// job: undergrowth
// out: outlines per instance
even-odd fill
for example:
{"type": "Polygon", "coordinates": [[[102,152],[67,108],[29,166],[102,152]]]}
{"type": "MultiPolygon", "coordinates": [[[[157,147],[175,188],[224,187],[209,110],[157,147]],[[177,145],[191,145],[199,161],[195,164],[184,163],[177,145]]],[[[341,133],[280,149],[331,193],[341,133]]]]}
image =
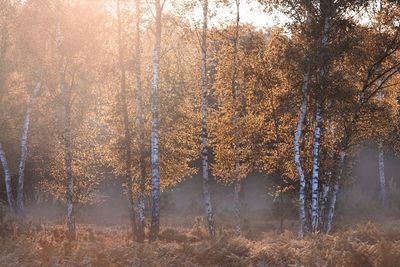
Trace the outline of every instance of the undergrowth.
{"type": "Polygon", "coordinates": [[[1,218],[0,266],[7,266],[261,266],[385,266],[389,267],[399,266],[400,260],[400,229],[397,222],[385,225],[378,225],[370,223],[363,224],[329,235],[311,235],[302,240],[297,239],[293,232],[287,231],[282,234],[267,233],[259,235],[258,241],[250,240],[241,236],[237,236],[230,230],[220,229],[217,236],[212,239],[208,237],[206,228],[200,222],[196,222],[192,229],[182,228],[166,228],[161,230],[159,240],[153,243],[138,244],[131,241],[127,227],[122,226],[108,227],[103,227],[92,225],[78,225],[78,240],[71,242],[67,240],[65,227],[58,225],[23,223],[1,218]]]}

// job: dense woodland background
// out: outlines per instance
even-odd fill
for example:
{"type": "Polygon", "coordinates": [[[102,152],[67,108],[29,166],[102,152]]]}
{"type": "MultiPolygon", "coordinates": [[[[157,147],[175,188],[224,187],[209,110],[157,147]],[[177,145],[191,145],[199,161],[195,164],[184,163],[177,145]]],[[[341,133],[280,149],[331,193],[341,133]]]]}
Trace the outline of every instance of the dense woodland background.
{"type": "Polygon", "coordinates": [[[288,229],[297,237],[304,238],[313,234],[328,234],[343,227],[370,220],[379,222],[398,220],[400,216],[399,154],[400,150],[400,5],[399,1],[335,0],[254,0],[254,7],[262,8],[266,15],[274,12],[284,23],[280,26],[265,28],[242,22],[240,1],[209,1],[73,0],[0,0],[0,153],[1,167],[0,198],[9,217],[22,223],[30,220],[68,225],[66,235],[70,241],[79,238],[79,224],[129,224],[130,237],[134,242],[157,241],[161,226],[187,227],[195,222],[203,225],[211,237],[218,236],[218,228],[230,229],[240,236],[269,229],[281,233],[288,229]]]}

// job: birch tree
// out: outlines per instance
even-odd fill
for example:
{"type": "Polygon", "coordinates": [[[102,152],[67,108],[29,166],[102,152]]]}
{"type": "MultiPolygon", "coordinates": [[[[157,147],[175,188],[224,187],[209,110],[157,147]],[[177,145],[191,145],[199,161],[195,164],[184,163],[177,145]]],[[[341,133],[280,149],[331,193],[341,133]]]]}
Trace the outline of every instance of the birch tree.
{"type": "Polygon", "coordinates": [[[137,137],[138,141],[139,163],[140,174],[139,179],[139,183],[138,212],[137,240],[142,243],[144,240],[145,212],[145,191],[147,172],[146,173],[145,154],[145,130],[143,110],[143,97],[141,77],[141,55],[142,51],[141,44],[141,24],[142,20],[141,5],[141,0],[135,0],[135,6],[136,10],[135,19],[135,64],[136,98],[136,115],[137,137]]]}
{"type": "MultiPolygon", "coordinates": [[[[316,99],[315,118],[314,140],[313,157],[313,164],[311,185],[312,191],[311,202],[311,230],[314,234],[314,232],[318,231],[319,225],[319,209],[318,205],[319,195],[319,172],[320,158],[319,154],[322,125],[322,99],[324,96],[324,92],[326,89],[326,82],[327,68],[329,63],[327,55],[322,54],[321,61],[321,66],[319,67],[318,78],[319,88],[316,99]]],[[[325,1],[320,1],[321,16],[323,21],[323,30],[321,40],[321,47],[322,53],[326,52],[329,42],[330,20],[330,16],[329,12],[332,12],[332,6],[328,3],[323,2],[325,1]]]]}
{"type": "Polygon", "coordinates": [[[7,160],[6,155],[0,142],[0,159],[4,173],[6,190],[7,197],[7,201],[11,212],[15,214],[17,208],[15,202],[13,193],[12,188],[11,172],[9,168],[7,160]]]}
{"type": "MultiPolygon", "coordinates": [[[[294,135],[294,164],[298,173],[299,185],[299,231],[298,236],[303,239],[304,234],[308,229],[307,225],[306,202],[306,171],[303,165],[302,160],[301,145],[304,138],[303,133],[304,123],[308,113],[309,105],[310,85],[314,68],[313,63],[315,55],[312,44],[315,37],[315,32],[314,28],[316,21],[315,6],[313,1],[309,0],[305,1],[278,0],[271,3],[276,5],[282,11],[289,16],[293,16],[294,18],[293,26],[295,31],[301,30],[305,43],[305,50],[304,63],[302,72],[301,95],[301,101],[298,115],[297,126],[294,135]],[[296,10],[297,14],[293,15],[292,10],[296,10]]],[[[268,1],[259,0],[260,2],[266,5],[272,5],[268,1]]],[[[315,183],[314,188],[318,185],[315,183]]]]}
{"type": "MultiPolygon", "coordinates": [[[[310,55],[307,55],[306,60],[306,65],[305,70],[303,76],[303,81],[301,90],[302,94],[302,100],[295,134],[294,143],[294,160],[295,164],[299,177],[299,220],[300,222],[299,237],[303,238],[304,233],[306,230],[306,223],[305,200],[305,177],[303,168],[301,163],[300,150],[300,143],[302,135],[302,130],[304,122],[307,113],[309,82],[310,82],[311,60],[310,55]]],[[[311,26],[311,1],[306,1],[306,21],[307,25],[311,26]]]]}
{"type": "MultiPolygon", "coordinates": [[[[9,18],[8,13],[10,9],[10,3],[6,1],[2,3],[1,2],[2,14],[5,18],[1,20],[0,31],[0,37],[1,35],[0,44],[0,100],[4,99],[5,90],[7,73],[7,55],[9,48],[9,29],[8,20],[9,18]]],[[[0,141],[0,159],[2,166],[4,174],[5,183],[7,199],[8,205],[12,213],[16,213],[16,205],[13,193],[12,187],[11,172],[8,164],[6,155],[1,143],[0,141]]]]}
{"type": "MultiPolygon", "coordinates": [[[[10,70],[10,63],[8,59],[8,55],[10,48],[10,31],[9,31],[11,16],[12,14],[11,9],[12,7],[10,1],[3,1],[1,4],[1,11],[0,38],[1,36],[0,43],[0,99],[4,104],[4,97],[6,93],[7,77],[10,70]]],[[[0,141],[0,160],[3,168],[5,183],[7,199],[8,205],[12,213],[16,213],[17,209],[13,193],[11,171],[8,164],[6,154],[0,141]]]]}
{"type": "MultiPolygon", "coordinates": [[[[380,190],[380,198],[382,206],[382,207],[386,207],[387,197],[386,188],[385,167],[384,153],[384,149],[382,141],[378,141],[378,170],[379,174],[380,190]]],[[[379,100],[382,100],[383,96],[382,89],[378,91],[377,96],[379,100]]],[[[380,78],[378,81],[378,87],[382,87],[381,85],[382,81],[380,78]]]]}
{"type": "MultiPolygon", "coordinates": [[[[35,66],[43,72],[43,67],[39,66],[43,64],[42,56],[46,55],[42,51],[47,38],[46,34],[40,34],[36,40],[31,36],[25,36],[16,30],[27,31],[37,30],[36,26],[29,25],[29,29],[25,27],[28,25],[20,25],[15,30],[15,25],[10,27],[9,23],[16,22],[12,16],[19,17],[19,7],[17,3],[13,3],[6,1],[4,9],[7,19],[6,23],[2,20],[0,65],[2,65],[0,73],[0,85],[3,90],[6,85],[5,79],[7,72],[12,69],[7,65],[15,65],[8,61],[7,54],[14,44],[11,42],[17,42],[13,39],[28,42],[34,53],[26,53],[22,55],[23,51],[19,51],[19,47],[15,46],[15,52],[22,52],[19,56],[26,60],[27,69],[19,70],[30,79],[32,71],[28,67],[35,66]],[[13,34],[8,30],[14,29],[13,34]],[[11,34],[15,36],[10,40],[11,34]]],[[[6,185],[9,204],[12,211],[18,211],[19,215],[24,215],[24,185],[25,165],[28,152],[28,137],[30,125],[31,111],[35,100],[42,86],[42,74],[36,73],[32,76],[36,76],[33,88],[28,92],[28,101],[22,105],[20,109],[24,110],[22,127],[19,145],[20,154],[19,157],[18,170],[17,203],[12,199],[12,193],[11,172],[6,161],[5,155],[3,151],[5,173],[7,171],[6,180],[6,185]]],[[[2,97],[6,91],[3,91],[2,97]]],[[[28,88],[31,86],[29,83],[28,88]]]]}
{"type": "MultiPolygon", "coordinates": [[[[80,5],[73,5],[63,1],[54,4],[62,3],[61,7],[53,6],[61,10],[55,16],[51,8],[48,13],[42,14],[44,22],[50,20],[56,22],[51,32],[55,34],[57,42],[49,42],[47,51],[51,57],[47,62],[46,68],[55,72],[46,73],[46,84],[51,90],[41,92],[45,95],[40,98],[40,108],[36,110],[41,115],[32,126],[35,133],[32,137],[32,143],[37,151],[35,155],[37,159],[47,162],[46,168],[35,168],[35,174],[41,177],[37,184],[37,189],[67,204],[72,204],[74,216],[75,218],[75,209],[84,203],[92,203],[98,201],[97,190],[104,176],[99,170],[105,169],[101,142],[104,142],[100,133],[104,131],[104,126],[100,124],[100,114],[103,107],[99,106],[100,82],[104,82],[101,70],[113,60],[117,61],[116,75],[118,80],[113,88],[119,94],[120,81],[118,57],[104,53],[105,39],[110,40],[109,33],[118,33],[113,26],[104,31],[104,17],[99,15],[101,11],[96,3],[91,1],[85,1],[80,5]],[[99,62],[99,54],[104,55],[99,62]],[[55,105],[45,105],[49,101],[55,105]],[[82,25],[78,29],[74,25],[82,25]],[[69,183],[73,177],[73,184],[69,183]]],[[[111,38],[116,42],[118,38],[111,38]]]]}
{"type": "Polygon", "coordinates": [[[202,4],[203,12],[203,22],[201,38],[201,81],[202,79],[201,88],[201,148],[202,168],[203,190],[203,194],[205,210],[207,221],[208,229],[210,236],[215,236],[216,233],[214,221],[214,217],[209,186],[209,158],[208,135],[208,110],[207,112],[208,104],[208,86],[207,59],[207,42],[208,20],[208,0],[203,0],[202,4]]]}
{"type": "MultiPolygon", "coordinates": [[[[200,115],[197,111],[199,99],[198,88],[199,74],[195,72],[198,68],[199,57],[196,53],[196,36],[189,34],[189,25],[178,18],[165,16],[163,20],[162,39],[163,47],[161,51],[159,76],[158,99],[158,124],[160,193],[173,187],[184,179],[188,179],[197,171],[192,162],[198,157],[199,145],[198,138],[200,130],[200,115]]],[[[127,72],[127,95],[134,97],[134,101],[127,101],[130,125],[136,125],[132,129],[132,143],[131,141],[132,161],[133,194],[138,194],[138,217],[140,217],[140,208],[142,208],[142,221],[146,220],[144,211],[146,200],[151,197],[151,182],[148,178],[151,171],[151,143],[142,141],[140,136],[151,136],[151,85],[152,70],[143,66],[152,66],[151,56],[154,51],[152,47],[156,38],[140,38],[140,55],[137,46],[137,29],[130,29],[125,27],[127,41],[130,35],[133,45],[126,47],[126,54],[135,54],[133,63],[126,62],[126,66],[131,66],[132,72],[127,72]],[[137,63],[140,58],[141,74],[137,74],[137,63]],[[140,80],[140,87],[136,86],[140,80]],[[142,196],[142,204],[139,203],[142,196]]],[[[106,126],[105,141],[101,145],[105,160],[115,176],[124,178],[125,170],[125,154],[124,123],[121,109],[119,93],[112,89],[120,85],[119,68],[119,62],[114,58],[111,67],[114,71],[104,74],[102,85],[102,120],[106,126]]],[[[153,37],[153,29],[140,25],[140,35],[153,37]]],[[[115,37],[115,46],[106,47],[110,50],[107,54],[111,54],[116,51],[118,46],[115,37]]],[[[142,242],[139,238],[140,234],[139,228],[136,240],[142,242]]],[[[138,228],[140,223],[140,218],[138,218],[138,228]]],[[[128,10],[125,14],[129,14],[128,10]]]]}
{"type": "Polygon", "coordinates": [[[32,91],[28,101],[24,117],[20,143],[20,158],[18,168],[18,177],[17,200],[18,213],[24,214],[24,181],[25,167],[28,149],[28,137],[30,122],[31,111],[34,99],[36,98],[42,86],[42,74],[40,74],[39,80],[32,91]]]}
{"type": "Polygon", "coordinates": [[[161,46],[162,14],[162,8],[160,0],[155,0],[155,11],[156,15],[155,20],[155,42],[153,52],[153,72],[151,88],[151,164],[152,202],[152,211],[150,235],[149,240],[154,241],[157,239],[160,225],[160,184],[159,161],[159,149],[158,126],[158,98],[159,76],[161,46]]]}
{"type": "Polygon", "coordinates": [[[353,99],[350,103],[343,102],[339,112],[345,113],[340,116],[336,116],[336,121],[340,127],[337,127],[337,147],[338,163],[331,194],[329,210],[327,216],[327,224],[326,229],[327,233],[331,232],[339,187],[344,175],[344,171],[346,159],[350,158],[358,144],[364,141],[373,139],[377,135],[381,138],[382,132],[378,130],[376,135],[375,129],[382,129],[386,128],[380,122],[386,123],[387,119],[376,117],[375,113],[377,109],[373,101],[378,92],[384,88],[388,90],[395,87],[389,82],[398,74],[399,62],[392,57],[400,50],[399,34],[398,29],[388,35],[384,34],[376,34],[372,33],[375,37],[368,36],[371,32],[367,29],[355,29],[354,31],[365,39],[365,46],[361,48],[363,52],[364,58],[356,57],[353,50],[353,57],[351,61],[351,66],[357,67],[352,72],[347,72],[346,76],[342,75],[346,79],[351,80],[351,86],[354,86],[354,80],[359,80],[360,87],[357,86],[344,95],[348,99],[353,99]],[[358,75],[360,67],[363,74],[358,75]],[[383,69],[377,66],[385,66],[383,69]]]}

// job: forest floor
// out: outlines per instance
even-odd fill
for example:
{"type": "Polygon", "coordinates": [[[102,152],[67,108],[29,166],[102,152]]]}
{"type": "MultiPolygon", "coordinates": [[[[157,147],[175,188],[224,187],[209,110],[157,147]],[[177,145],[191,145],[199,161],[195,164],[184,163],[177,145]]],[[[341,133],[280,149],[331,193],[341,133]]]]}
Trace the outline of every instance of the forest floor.
{"type": "Polygon", "coordinates": [[[400,266],[400,221],[394,220],[380,224],[370,223],[364,223],[341,229],[330,235],[319,234],[308,236],[302,240],[297,239],[295,232],[288,230],[279,235],[276,230],[267,232],[253,232],[244,228],[242,237],[237,236],[227,227],[218,230],[217,236],[213,239],[208,238],[207,232],[201,219],[197,219],[192,227],[174,227],[162,228],[158,242],[140,244],[132,242],[127,226],[121,225],[108,225],[78,224],[78,240],[71,242],[67,240],[65,226],[52,223],[18,223],[11,220],[4,219],[0,228],[0,266],[364,266],[400,266]]]}

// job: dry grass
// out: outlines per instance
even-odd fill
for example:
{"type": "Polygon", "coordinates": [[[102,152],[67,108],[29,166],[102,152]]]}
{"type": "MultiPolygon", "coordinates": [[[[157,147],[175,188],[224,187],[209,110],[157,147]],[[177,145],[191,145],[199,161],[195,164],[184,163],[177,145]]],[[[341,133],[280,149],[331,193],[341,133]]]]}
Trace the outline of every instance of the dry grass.
{"type": "Polygon", "coordinates": [[[23,224],[8,220],[3,220],[1,227],[0,266],[389,266],[399,266],[400,258],[400,225],[397,221],[380,226],[370,223],[358,225],[350,229],[341,231],[330,236],[322,235],[309,236],[303,240],[298,240],[293,232],[287,231],[283,234],[259,234],[258,240],[254,241],[241,237],[235,236],[231,231],[220,229],[217,237],[213,239],[208,239],[206,230],[199,218],[192,229],[182,228],[170,228],[162,229],[159,242],[140,244],[131,242],[127,228],[122,226],[108,227],[103,227],[91,225],[79,225],[77,241],[71,242],[66,239],[65,227],[58,225],[36,225],[28,223],[23,224]]]}

